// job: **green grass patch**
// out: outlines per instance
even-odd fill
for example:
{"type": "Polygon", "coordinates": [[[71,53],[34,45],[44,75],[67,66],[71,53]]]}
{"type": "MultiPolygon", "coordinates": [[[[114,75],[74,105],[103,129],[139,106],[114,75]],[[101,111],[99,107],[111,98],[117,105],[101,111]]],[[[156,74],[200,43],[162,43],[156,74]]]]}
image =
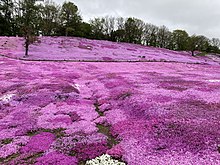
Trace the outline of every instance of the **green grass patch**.
{"type": "Polygon", "coordinates": [[[116,145],[120,143],[117,139],[112,136],[110,132],[110,126],[106,126],[102,124],[97,124],[98,132],[103,134],[107,136],[108,140],[107,138],[107,144],[109,148],[111,148],[116,145]]]}
{"type": "Polygon", "coordinates": [[[14,154],[13,154],[5,158],[0,158],[0,163],[5,164],[10,164],[7,162],[9,162],[14,159],[18,157],[19,156],[21,155],[17,153],[16,153],[14,154]]]}
{"type": "Polygon", "coordinates": [[[201,53],[196,54],[196,56],[205,56],[209,54],[205,52],[201,52],[201,53]]]}
{"type": "Polygon", "coordinates": [[[95,103],[94,106],[95,106],[95,110],[99,115],[100,116],[104,116],[104,112],[101,112],[99,106],[101,106],[97,103],[95,103]]]}
{"type": "Polygon", "coordinates": [[[34,136],[42,132],[48,132],[53,134],[57,137],[55,138],[59,138],[65,136],[65,133],[62,131],[66,130],[64,128],[50,129],[42,129],[44,128],[41,129],[28,131],[26,135],[29,136],[34,136]]]}
{"type": "Polygon", "coordinates": [[[9,144],[14,140],[12,138],[8,138],[6,139],[0,140],[0,146],[3,145],[9,144]]]}

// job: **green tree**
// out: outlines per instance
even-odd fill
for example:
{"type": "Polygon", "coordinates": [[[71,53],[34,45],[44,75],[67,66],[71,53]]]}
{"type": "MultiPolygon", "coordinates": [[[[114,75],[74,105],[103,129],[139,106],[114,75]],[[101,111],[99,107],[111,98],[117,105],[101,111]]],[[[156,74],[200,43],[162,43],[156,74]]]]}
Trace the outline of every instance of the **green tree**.
{"type": "Polygon", "coordinates": [[[198,35],[200,36],[197,36],[197,40],[198,50],[204,52],[208,52],[209,50],[208,49],[210,44],[210,40],[206,37],[202,35],[198,35]]]}
{"type": "Polygon", "coordinates": [[[190,52],[191,50],[192,56],[196,55],[193,53],[197,50],[198,46],[198,39],[196,35],[192,35],[192,36],[188,38],[188,41],[187,48],[190,52]]]}
{"type": "Polygon", "coordinates": [[[82,19],[80,15],[79,16],[78,8],[74,3],[70,2],[64,2],[63,6],[62,4],[61,12],[60,17],[61,15],[61,22],[63,26],[65,33],[66,36],[72,36],[76,34],[77,34],[77,30],[79,30],[80,25],[82,21],[82,19]]]}
{"type": "Polygon", "coordinates": [[[13,16],[14,8],[14,4],[12,0],[1,0],[0,3],[0,28],[1,26],[0,31],[0,35],[5,35],[10,36],[14,35],[14,14],[13,16]]]}
{"type": "Polygon", "coordinates": [[[112,41],[119,42],[125,42],[125,30],[123,29],[119,29],[117,30],[113,32],[112,31],[111,37],[112,35],[112,41]]]}
{"type": "Polygon", "coordinates": [[[208,50],[210,46],[209,41],[209,39],[204,36],[200,35],[199,36],[193,35],[190,38],[189,36],[188,43],[188,51],[189,49],[192,53],[192,56],[195,56],[195,53],[193,53],[197,50],[203,52],[209,52],[209,50],[208,50]]]}
{"type": "Polygon", "coordinates": [[[187,49],[187,45],[189,37],[188,33],[184,30],[174,30],[172,36],[173,43],[174,45],[174,49],[177,50],[185,50],[187,49]]]}
{"type": "Polygon", "coordinates": [[[31,44],[36,40],[36,37],[35,36],[37,32],[36,30],[37,26],[36,21],[38,17],[37,16],[37,9],[38,9],[36,5],[35,4],[35,0],[23,0],[20,2],[21,4],[22,15],[20,19],[21,21],[21,32],[25,39],[25,57],[27,57],[28,56],[29,46],[31,44]]]}
{"type": "Polygon", "coordinates": [[[131,43],[141,44],[142,42],[142,40],[144,32],[144,22],[141,20],[134,18],[128,18],[125,22],[125,41],[131,43]]]}
{"type": "Polygon", "coordinates": [[[77,30],[76,36],[81,37],[88,38],[92,38],[92,28],[90,24],[85,22],[82,22],[79,27],[79,30],[77,30]]]}
{"type": "Polygon", "coordinates": [[[2,14],[0,12],[0,35],[8,35],[8,29],[7,22],[2,14]]]}
{"type": "Polygon", "coordinates": [[[43,4],[45,5],[40,5],[38,6],[40,15],[39,22],[40,20],[40,26],[39,30],[42,31],[42,34],[47,36],[56,35],[59,27],[60,27],[59,12],[60,14],[60,7],[53,2],[53,1],[48,0],[43,4]]]}

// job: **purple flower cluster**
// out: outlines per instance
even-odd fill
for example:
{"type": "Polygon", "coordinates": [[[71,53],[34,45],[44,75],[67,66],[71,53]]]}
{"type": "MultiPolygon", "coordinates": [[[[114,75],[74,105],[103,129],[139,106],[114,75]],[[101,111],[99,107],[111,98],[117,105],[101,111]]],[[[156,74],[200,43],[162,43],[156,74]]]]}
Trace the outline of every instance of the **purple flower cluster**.
{"type": "Polygon", "coordinates": [[[31,138],[27,145],[25,145],[25,146],[21,148],[21,153],[33,153],[42,152],[49,149],[51,144],[52,144],[55,139],[55,136],[52,134],[47,132],[43,132],[41,133],[36,135],[32,137],[31,138]]]}
{"type": "Polygon", "coordinates": [[[80,134],[78,135],[71,136],[65,137],[63,137],[59,139],[53,144],[53,148],[58,151],[69,155],[73,155],[80,160],[84,160],[92,159],[100,155],[101,155],[107,151],[107,143],[106,138],[104,135],[100,134],[96,134],[88,135],[84,134],[80,134]]]}
{"type": "Polygon", "coordinates": [[[49,164],[58,165],[76,165],[78,164],[78,160],[75,157],[71,156],[67,156],[61,153],[56,152],[52,152],[47,154],[46,154],[41,157],[36,159],[36,161],[35,165],[51,165],[49,164]]]}

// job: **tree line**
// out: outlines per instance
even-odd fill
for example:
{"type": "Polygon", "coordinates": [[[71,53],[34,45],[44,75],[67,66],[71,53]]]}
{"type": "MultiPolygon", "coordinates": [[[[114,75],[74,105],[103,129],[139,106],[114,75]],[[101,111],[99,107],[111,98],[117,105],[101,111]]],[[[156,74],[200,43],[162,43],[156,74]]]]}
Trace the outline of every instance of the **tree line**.
{"type": "Polygon", "coordinates": [[[98,17],[90,20],[89,23],[83,21],[78,8],[73,2],[65,2],[61,5],[57,5],[54,1],[47,0],[43,3],[39,3],[34,0],[0,0],[0,35],[3,36],[17,36],[16,35],[25,37],[27,46],[34,41],[34,36],[42,35],[45,36],[71,36],[102,40],[107,40],[115,42],[123,42],[139,44],[173,50],[184,50],[191,51],[193,56],[195,50],[211,53],[220,53],[220,40],[217,38],[210,39],[202,35],[190,35],[184,30],[178,30],[171,31],[165,26],[157,26],[132,17],[128,18],[105,16],[107,17],[98,17]]]}

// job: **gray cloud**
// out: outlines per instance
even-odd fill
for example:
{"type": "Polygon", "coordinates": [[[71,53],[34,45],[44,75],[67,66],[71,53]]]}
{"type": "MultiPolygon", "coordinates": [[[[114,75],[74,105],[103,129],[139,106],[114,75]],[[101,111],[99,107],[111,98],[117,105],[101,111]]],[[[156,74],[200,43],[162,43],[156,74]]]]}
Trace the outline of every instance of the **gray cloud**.
{"type": "MultiPolygon", "coordinates": [[[[78,6],[83,17],[87,21],[91,18],[99,16],[112,15],[112,16],[133,17],[139,18],[147,22],[152,23],[159,26],[162,25],[166,25],[170,30],[179,29],[184,29],[191,34],[201,34],[205,35],[210,38],[215,37],[220,38],[220,20],[219,22],[220,14],[220,0],[157,0],[74,0],[73,2],[78,6]]],[[[54,0],[59,3],[63,3],[65,0],[54,0]]]]}

